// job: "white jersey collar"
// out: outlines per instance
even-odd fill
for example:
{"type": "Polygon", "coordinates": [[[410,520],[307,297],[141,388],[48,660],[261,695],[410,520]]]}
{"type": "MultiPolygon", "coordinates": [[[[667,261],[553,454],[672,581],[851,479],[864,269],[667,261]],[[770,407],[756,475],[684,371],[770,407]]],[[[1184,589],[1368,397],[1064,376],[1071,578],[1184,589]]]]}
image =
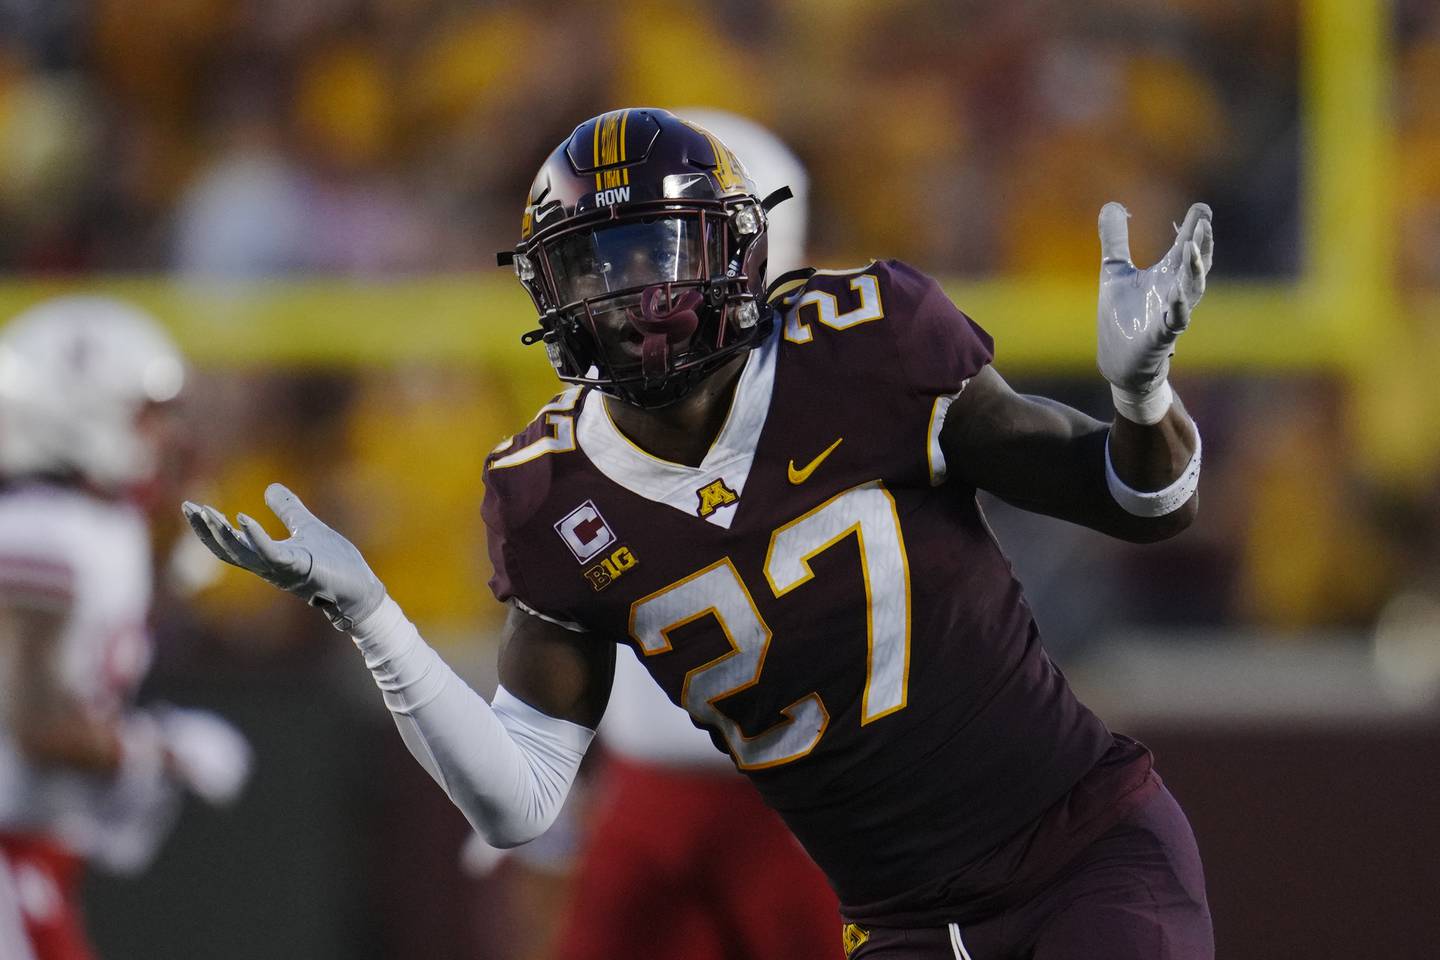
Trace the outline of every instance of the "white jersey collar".
{"type": "Polygon", "coordinates": [[[750,352],[738,382],[730,411],[717,437],[698,468],[667,461],[644,452],[620,432],[605,409],[604,396],[597,391],[587,391],[577,422],[578,446],[602,474],[635,494],[729,529],[752,466],[758,441],[768,413],[774,384],[778,334],[773,333],[750,352]]]}

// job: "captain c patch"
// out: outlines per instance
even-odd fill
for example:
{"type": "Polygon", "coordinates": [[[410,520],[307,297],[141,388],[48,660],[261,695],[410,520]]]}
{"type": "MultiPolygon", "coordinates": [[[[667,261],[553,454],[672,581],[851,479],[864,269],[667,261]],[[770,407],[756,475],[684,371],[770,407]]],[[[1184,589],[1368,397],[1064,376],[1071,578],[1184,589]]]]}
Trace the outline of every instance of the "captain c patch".
{"type": "Polygon", "coordinates": [[[616,540],[615,535],[598,511],[592,501],[587,500],[555,524],[554,528],[579,563],[588,562],[616,540]]]}

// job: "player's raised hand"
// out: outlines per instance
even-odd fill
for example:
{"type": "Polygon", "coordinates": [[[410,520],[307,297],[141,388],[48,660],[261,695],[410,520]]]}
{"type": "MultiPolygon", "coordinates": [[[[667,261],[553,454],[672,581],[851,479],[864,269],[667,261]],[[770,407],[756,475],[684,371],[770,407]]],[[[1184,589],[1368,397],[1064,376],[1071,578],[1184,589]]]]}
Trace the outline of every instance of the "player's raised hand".
{"type": "Polygon", "coordinates": [[[256,521],[243,514],[237,515],[238,530],[217,509],[187,501],[182,504],[182,512],[199,538],[219,559],[247,570],[319,608],[339,630],[347,630],[377,609],[385,598],[385,588],[371,570],[359,551],[344,537],[315,517],[292,491],[277,483],[265,489],[265,502],[288,529],[290,538],[274,541],[256,521]]]}
{"type": "Polygon", "coordinates": [[[1102,257],[1098,313],[1098,366],[1112,386],[1117,409],[1137,423],[1157,422],[1169,407],[1168,370],[1175,340],[1189,325],[1192,310],[1201,299],[1212,260],[1213,238],[1210,207],[1200,202],[1192,205],[1179,229],[1175,242],[1159,263],[1141,270],[1131,262],[1128,239],[1128,212],[1117,202],[1106,203],[1098,216],[1102,257]]]}

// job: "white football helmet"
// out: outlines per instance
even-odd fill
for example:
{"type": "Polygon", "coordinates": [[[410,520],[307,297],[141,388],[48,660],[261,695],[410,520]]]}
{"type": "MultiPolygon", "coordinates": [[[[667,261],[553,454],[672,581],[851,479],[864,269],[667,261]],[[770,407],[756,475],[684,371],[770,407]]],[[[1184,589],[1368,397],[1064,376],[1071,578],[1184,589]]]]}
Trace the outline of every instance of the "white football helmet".
{"type": "Polygon", "coordinates": [[[154,319],[131,305],[101,296],[71,295],[46,301],[25,311],[0,328],[0,477],[74,472],[101,489],[114,492],[150,479],[158,468],[158,452],[141,436],[137,420],[147,405],[175,399],[185,382],[183,355],[154,319]]]}

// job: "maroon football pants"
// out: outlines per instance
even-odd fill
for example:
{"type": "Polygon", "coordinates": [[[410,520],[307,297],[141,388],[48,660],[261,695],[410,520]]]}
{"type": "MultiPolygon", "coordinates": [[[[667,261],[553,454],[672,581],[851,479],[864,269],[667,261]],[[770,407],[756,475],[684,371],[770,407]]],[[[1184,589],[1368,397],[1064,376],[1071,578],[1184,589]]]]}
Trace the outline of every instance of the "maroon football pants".
{"type": "Polygon", "coordinates": [[[1088,848],[1052,883],[1026,902],[985,920],[970,925],[908,929],[875,927],[847,930],[847,944],[862,939],[849,954],[850,960],[1214,960],[1213,936],[1200,859],[1191,827],[1172,795],[1163,787],[1088,848]]]}

